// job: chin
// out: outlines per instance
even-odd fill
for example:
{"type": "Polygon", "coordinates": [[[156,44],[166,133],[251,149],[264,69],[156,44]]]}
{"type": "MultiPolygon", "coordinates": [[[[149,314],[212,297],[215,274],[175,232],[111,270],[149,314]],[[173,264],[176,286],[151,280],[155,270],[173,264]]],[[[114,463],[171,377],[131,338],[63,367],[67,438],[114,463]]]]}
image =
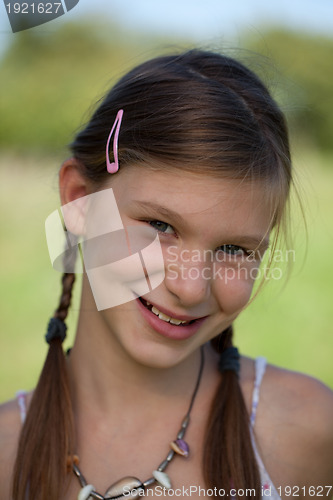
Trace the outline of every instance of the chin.
{"type": "Polygon", "coordinates": [[[155,369],[168,369],[176,366],[192,355],[201,345],[193,342],[182,345],[178,342],[161,342],[145,340],[142,339],[134,345],[123,346],[132,360],[141,365],[155,369]]]}

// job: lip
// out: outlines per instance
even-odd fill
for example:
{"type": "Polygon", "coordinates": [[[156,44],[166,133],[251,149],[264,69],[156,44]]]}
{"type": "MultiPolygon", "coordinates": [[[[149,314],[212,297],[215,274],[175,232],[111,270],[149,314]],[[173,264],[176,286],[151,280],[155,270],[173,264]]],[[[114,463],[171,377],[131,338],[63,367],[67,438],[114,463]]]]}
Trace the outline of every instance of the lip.
{"type": "Polygon", "coordinates": [[[192,317],[184,315],[176,315],[167,310],[167,309],[155,306],[161,312],[171,317],[184,321],[191,321],[195,320],[194,322],[188,325],[182,326],[173,325],[170,323],[162,320],[143,305],[143,304],[138,297],[136,300],[139,309],[144,319],[153,330],[165,337],[175,340],[185,340],[196,334],[196,333],[208,316],[203,317],[196,319],[192,317]]]}

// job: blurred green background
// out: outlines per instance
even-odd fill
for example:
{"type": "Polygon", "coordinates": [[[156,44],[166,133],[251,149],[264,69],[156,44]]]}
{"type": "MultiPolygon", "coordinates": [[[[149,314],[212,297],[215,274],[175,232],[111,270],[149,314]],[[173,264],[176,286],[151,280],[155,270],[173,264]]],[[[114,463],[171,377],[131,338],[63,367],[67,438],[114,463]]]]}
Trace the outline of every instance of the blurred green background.
{"type": "MultiPolygon", "coordinates": [[[[57,171],[68,153],[66,147],[76,130],[86,121],[96,102],[116,79],[137,63],[155,55],[197,46],[197,42],[189,37],[175,39],[122,29],[117,23],[105,25],[102,21],[81,20],[77,22],[56,23],[46,37],[42,30],[32,29],[15,34],[0,60],[0,185],[1,223],[0,401],[13,396],[16,390],[35,386],[46,352],[46,345],[43,339],[47,322],[56,305],[60,289],[60,275],[50,266],[44,233],[44,223],[47,216],[58,207],[57,171]]],[[[289,280],[272,280],[236,322],[236,342],[243,354],[267,356],[271,363],[313,375],[333,388],[333,309],[332,305],[333,261],[333,163],[333,38],[277,28],[262,29],[259,36],[253,34],[239,35],[235,50],[221,40],[204,47],[224,51],[240,59],[261,75],[286,113],[290,124],[295,170],[308,225],[308,241],[298,206],[293,203],[295,262],[289,280]]],[[[69,336],[65,345],[71,346],[79,300],[79,283],[69,321],[69,336]]]]}

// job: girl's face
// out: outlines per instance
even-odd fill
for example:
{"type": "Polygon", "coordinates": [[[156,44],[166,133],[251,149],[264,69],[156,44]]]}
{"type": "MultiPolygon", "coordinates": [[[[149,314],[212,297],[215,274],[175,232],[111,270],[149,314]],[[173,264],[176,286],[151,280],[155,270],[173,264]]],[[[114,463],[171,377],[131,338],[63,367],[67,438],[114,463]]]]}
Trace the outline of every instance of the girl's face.
{"type": "Polygon", "coordinates": [[[271,212],[264,200],[262,185],[178,171],[152,171],[143,167],[126,167],[116,175],[110,177],[107,187],[112,187],[124,227],[148,228],[158,234],[164,258],[165,279],[159,286],[137,299],[99,312],[105,321],[114,343],[121,352],[146,365],[164,367],[175,365],[203,344],[218,334],[231,324],[249,300],[260,261],[268,245],[271,212]]]}

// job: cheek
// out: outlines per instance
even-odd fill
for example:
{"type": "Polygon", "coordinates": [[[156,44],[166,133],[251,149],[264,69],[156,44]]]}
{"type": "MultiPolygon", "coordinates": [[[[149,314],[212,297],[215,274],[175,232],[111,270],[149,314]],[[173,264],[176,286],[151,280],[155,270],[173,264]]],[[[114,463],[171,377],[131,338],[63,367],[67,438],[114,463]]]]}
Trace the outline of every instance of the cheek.
{"type": "Polygon", "coordinates": [[[245,268],[241,269],[229,268],[220,273],[220,277],[214,280],[213,288],[215,297],[222,311],[227,314],[233,314],[242,309],[247,304],[250,299],[255,279],[245,268]]]}

